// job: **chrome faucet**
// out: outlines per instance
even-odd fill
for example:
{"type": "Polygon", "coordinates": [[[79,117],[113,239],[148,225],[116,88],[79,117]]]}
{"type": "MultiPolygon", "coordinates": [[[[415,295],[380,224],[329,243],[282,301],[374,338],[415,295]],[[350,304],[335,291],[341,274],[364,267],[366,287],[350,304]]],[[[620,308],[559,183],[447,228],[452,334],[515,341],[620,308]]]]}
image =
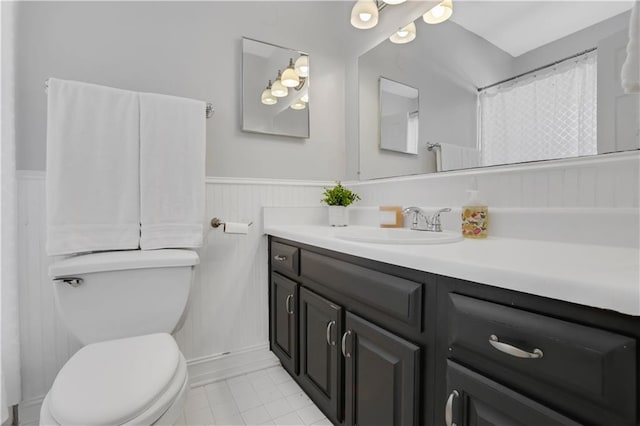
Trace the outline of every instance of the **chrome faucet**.
{"type": "Polygon", "coordinates": [[[430,216],[424,212],[420,207],[412,207],[403,208],[403,215],[407,215],[413,213],[413,221],[410,229],[413,230],[423,231],[442,232],[440,218],[440,214],[444,212],[450,212],[451,208],[444,208],[438,210],[430,216]]]}

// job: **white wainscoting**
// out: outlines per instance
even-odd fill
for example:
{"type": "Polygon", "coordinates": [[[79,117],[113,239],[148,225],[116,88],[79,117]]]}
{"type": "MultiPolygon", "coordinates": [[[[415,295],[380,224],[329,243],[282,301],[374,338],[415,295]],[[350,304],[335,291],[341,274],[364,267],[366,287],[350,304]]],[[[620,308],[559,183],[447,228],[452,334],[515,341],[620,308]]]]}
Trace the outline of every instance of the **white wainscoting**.
{"type": "Polygon", "coordinates": [[[476,178],[481,197],[490,207],[525,208],[636,208],[640,205],[640,151],[619,153],[573,159],[547,161],[530,164],[500,166],[422,175],[365,181],[348,184],[363,198],[359,206],[397,205],[402,206],[414,205],[425,206],[460,207],[467,199],[467,190],[472,179],[476,178]]]}
{"type": "MultiPolygon", "coordinates": [[[[268,327],[267,244],[262,228],[262,206],[319,206],[323,188],[332,182],[288,181],[208,178],[206,188],[206,206],[207,218],[215,217],[234,222],[253,222],[248,235],[223,234],[222,228],[208,230],[205,247],[200,250],[201,263],[197,269],[186,319],[181,330],[176,333],[176,339],[189,364],[189,370],[194,383],[199,384],[267,366],[277,361],[268,352],[268,327]]],[[[45,172],[20,171],[18,175],[19,195],[19,247],[20,315],[23,394],[21,417],[24,422],[36,421],[40,403],[62,365],[81,347],[68,333],[56,312],[51,283],[47,275],[49,260],[45,253],[45,172]]]]}

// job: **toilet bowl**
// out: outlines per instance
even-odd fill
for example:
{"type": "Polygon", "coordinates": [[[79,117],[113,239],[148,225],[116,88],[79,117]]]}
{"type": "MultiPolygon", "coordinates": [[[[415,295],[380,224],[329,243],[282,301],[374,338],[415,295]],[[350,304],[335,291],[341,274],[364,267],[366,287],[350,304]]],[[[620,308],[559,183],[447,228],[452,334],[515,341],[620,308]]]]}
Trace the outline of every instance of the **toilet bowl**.
{"type": "Polygon", "coordinates": [[[40,425],[129,425],[174,424],[181,414],[184,400],[189,387],[186,362],[170,332],[174,330],[185,310],[192,278],[193,266],[198,263],[197,253],[185,250],[158,250],[154,251],[129,251],[91,254],[72,257],[52,264],[48,273],[54,278],[57,308],[70,332],[86,345],[68,360],[58,374],[41,407],[40,425]]]}

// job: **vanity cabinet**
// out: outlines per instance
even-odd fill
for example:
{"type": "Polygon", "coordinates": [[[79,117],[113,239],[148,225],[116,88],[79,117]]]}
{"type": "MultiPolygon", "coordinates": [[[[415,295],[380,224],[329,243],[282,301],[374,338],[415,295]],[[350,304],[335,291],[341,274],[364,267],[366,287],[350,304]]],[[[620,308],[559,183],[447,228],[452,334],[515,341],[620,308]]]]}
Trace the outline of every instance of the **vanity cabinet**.
{"type": "Polygon", "coordinates": [[[388,329],[411,328],[414,336],[421,336],[422,324],[423,283],[368,268],[304,248],[299,250],[300,264],[297,270],[286,264],[297,252],[295,247],[273,239],[270,245],[271,348],[286,369],[315,403],[334,424],[363,425],[407,426],[420,424],[422,415],[420,393],[423,353],[419,342],[415,343],[388,329]]]}
{"type": "Polygon", "coordinates": [[[394,266],[270,236],[271,347],[286,369],[335,425],[576,425],[639,426],[640,382],[640,352],[637,347],[640,336],[640,318],[443,276],[394,266]]]}

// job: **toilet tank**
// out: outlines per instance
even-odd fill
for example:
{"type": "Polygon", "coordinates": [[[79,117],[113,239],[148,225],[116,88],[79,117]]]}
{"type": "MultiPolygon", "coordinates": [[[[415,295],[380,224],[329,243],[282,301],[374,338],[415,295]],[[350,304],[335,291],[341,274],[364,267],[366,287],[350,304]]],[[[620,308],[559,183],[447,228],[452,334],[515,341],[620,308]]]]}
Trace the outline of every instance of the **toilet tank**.
{"type": "Polygon", "coordinates": [[[69,331],[84,344],[119,338],[162,332],[170,333],[174,331],[185,311],[193,275],[194,266],[199,263],[199,257],[194,251],[173,249],[143,251],[137,250],[95,253],[75,256],[52,263],[49,268],[49,275],[53,280],[55,298],[58,311],[69,331]]]}

